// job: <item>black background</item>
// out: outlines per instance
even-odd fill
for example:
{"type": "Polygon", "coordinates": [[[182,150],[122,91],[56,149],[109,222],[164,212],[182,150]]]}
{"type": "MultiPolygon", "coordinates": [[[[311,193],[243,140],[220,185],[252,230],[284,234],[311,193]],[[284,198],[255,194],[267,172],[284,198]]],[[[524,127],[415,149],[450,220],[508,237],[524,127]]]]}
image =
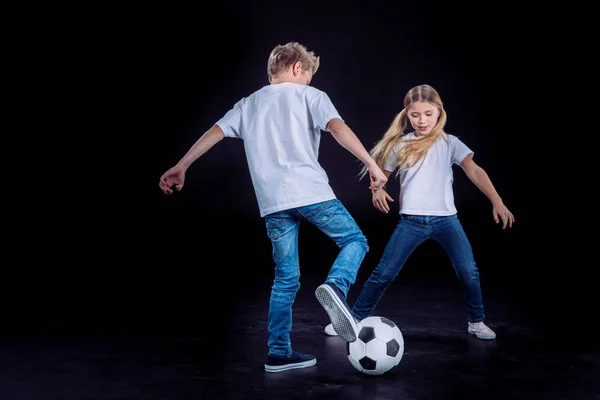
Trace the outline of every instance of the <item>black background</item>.
{"type": "MultiPolygon", "coordinates": [[[[414,85],[427,83],[438,89],[448,115],[446,130],[462,139],[475,153],[475,161],[485,169],[516,221],[512,229],[504,231],[493,223],[491,203],[456,166],[454,189],[459,216],[471,241],[482,278],[484,298],[488,287],[502,293],[526,318],[561,334],[571,334],[570,321],[586,320],[595,308],[593,286],[594,259],[583,258],[591,242],[579,223],[593,225],[591,185],[575,183],[587,168],[576,164],[585,142],[564,133],[587,119],[579,115],[586,79],[583,70],[575,72],[566,49],[577,37],[569,27],[558,28],[566,14],[549,9],[526,12],[516,4],[468,6],[447,4],[372,1],[360,3],[217,2],[210,9],[149,6],[88,10],[44,21],[49,28],[35,31],[33,60],[25,69],[31,89],[19,91],[28,106],[18,132],[36,132],[32,135],[14,135],[25,141],[24,146],[5,150],[16,159],[8,170],[11,206],[6,206],[7,252],[4,285],[6,320],[13,326],[48,326],[59,322],[80,326],[127,321],[168,320],[202,309],[203,316],[222,313],[231,302],[243,305],[245,290],[252,290],[252,281],[272,279],[271,249],[254,197],[241,140],[225,139],[190,167],[183,191],[167,197],[157,188],[160,175],[179,160],[194,142],[238,100],[267,84],[266,62],[273,46],[296,40],[321,57],[321,66],[311,84],[327,93],[347,123],[369,150],[401,109],[404,95],[414,85]],[[213,302],[213,290],[220,292],[221,302],[213,302]]],[[[335,192],[363,229],[371,247],[358,278],[363,281],[376,264],[397,221],[397,207],[385,216],[372,207],[366,181],[358,181],[359,161],[324,133],[319,157],[335,192]]],[[[301,230],[301,266],[304,274],[325,274],[337,249],[309,224],[301,230]]],[[[411,257],[402,274],[455,279],[443,250],[434,243],[425,243],[411,257]]],[[[390,183],[390,193],[397,198],[397,182],[390,183]]]]}

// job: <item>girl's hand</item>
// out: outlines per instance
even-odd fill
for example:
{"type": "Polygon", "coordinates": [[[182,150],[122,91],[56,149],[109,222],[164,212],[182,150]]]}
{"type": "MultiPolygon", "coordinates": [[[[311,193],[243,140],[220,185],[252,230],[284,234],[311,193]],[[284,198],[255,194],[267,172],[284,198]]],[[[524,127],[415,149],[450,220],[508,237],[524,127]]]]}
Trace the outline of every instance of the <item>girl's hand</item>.
{"type": "Polygon", "coordinates": [[[393,198],[383,189],[377,190],[372,190],[372,201],[375,208],[382,212],[387,214],[390,209],[387,201],[394,202],[393,198]]]}
{"type": "Polygon", "coordinates": [[[508,226],[510,229],[515,220],[513,215],[503,203],[499,204],[493,204],[493,217],[497,225],[502,219],[502,225],[503,223],[502,229],[504,229],[508,226]]]}

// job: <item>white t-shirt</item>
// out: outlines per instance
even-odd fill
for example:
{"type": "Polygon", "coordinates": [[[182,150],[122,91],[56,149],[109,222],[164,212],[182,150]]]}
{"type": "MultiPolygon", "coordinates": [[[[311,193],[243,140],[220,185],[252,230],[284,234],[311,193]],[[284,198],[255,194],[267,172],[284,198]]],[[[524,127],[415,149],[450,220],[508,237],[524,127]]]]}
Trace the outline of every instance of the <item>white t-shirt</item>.
{"type": "Polygon", "coordinates": [[[321,130],[328,131],[326,125],[333,118],[342,119],[326,93],[310,86],[286,82],[265,86],[239,101],[216,123],[223,131],[226,137],[243,139],[250,174],[257,200],[261,217],[274,212],[337,198],[329,184],[327,174],[318,162],[318,154],[321,134],[321,130]]]}
{"type": "MultiPolygon", "coordinates": [[[[414,166],[399,175],[400,186],[399,205],[399,214],[441,216],[456,215],[457,211],[454,202],[453,187],[453,173],[452,168],[453,164],[460,165],[466,156],[475,154],[474,152],[455,136],[445,133],[436,141],[421,160],[414,166]]],[[[396,153],[402,144],[400,141],[395,147],[386,161],[385,171],[394,171],[393,162],[396,153]]],[[[414,140],[416,135],[412,132],[403,137],[403,139],[414,140]]]]}

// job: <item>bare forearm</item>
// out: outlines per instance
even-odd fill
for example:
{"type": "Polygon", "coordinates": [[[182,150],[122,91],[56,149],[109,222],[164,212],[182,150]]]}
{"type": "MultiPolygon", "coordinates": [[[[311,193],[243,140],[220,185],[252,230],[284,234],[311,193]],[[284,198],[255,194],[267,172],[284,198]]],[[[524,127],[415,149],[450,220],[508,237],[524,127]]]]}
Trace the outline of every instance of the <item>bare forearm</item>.
{"type": "Polygon", "coordinates": [[[177,164],[185,170],[187,170],[192,163],[205,153],[217,143],[224,138],[224,134],[222,130],[218,125],[215,125],[204,133],[188,151],[180,160],[177,164]]]}
{"type": "Polygon", "coordinates": [[[333,119],[328,126],[332,135],[339,144],[370,168],[376,166],[376,163],[355,134],[346,124],[341,121],[333,119]]]}
{"type": "Polygon", "coordinates": [[[474,183],[485,196],[489,199],[492,204],[502,204],[502,200],[497,192],[485,170],[477,166],[472,172],[468,174],[469,179],[474,183]]]}

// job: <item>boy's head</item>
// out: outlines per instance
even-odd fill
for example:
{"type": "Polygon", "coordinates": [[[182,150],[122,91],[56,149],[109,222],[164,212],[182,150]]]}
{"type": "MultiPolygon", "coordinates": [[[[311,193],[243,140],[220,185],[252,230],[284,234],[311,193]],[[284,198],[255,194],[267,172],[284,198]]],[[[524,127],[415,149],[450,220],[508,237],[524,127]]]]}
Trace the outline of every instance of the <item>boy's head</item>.
{"type": "Polygon", "coordinates": [[[319,67],[320,63],[319,57],[315,55],[312,51],[309,52],[306,47],[296,42],[290,42],[284,45],[278,45],[272,50],[268,60],[267,70],[269,82],[273,83],[290,82],[308,85],[319,67]]]}

